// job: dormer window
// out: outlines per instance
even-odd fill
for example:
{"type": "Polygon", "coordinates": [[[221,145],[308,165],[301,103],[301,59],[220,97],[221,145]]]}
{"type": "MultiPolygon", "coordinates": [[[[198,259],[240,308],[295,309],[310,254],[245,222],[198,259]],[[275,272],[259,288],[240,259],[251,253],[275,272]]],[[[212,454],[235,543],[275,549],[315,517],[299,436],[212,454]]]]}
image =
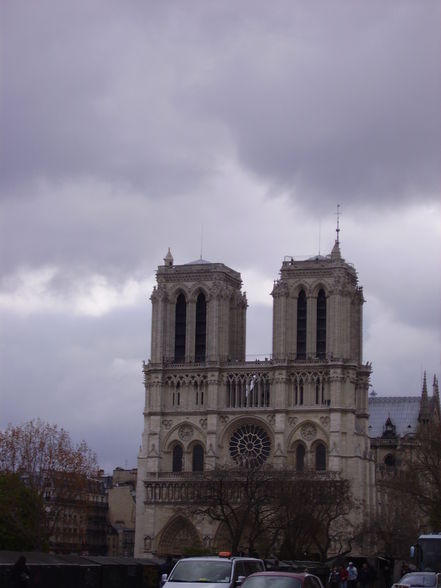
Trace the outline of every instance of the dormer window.
{"type": "Polygon", "coordinates": [[[383,438],[394,438],[397,436],[396,433],[396,427],[392,422],[390,418],[389,416],[385,423],[383,432],[382,437],[383,438]]]}

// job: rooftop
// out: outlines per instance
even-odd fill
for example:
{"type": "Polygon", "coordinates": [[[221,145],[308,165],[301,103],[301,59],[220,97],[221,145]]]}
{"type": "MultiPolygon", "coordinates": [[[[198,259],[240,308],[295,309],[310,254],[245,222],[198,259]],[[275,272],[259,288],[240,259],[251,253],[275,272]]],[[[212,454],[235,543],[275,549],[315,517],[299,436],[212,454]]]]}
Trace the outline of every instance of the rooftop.
{"type": "Polygon", "coordinates": [[[398,436],[403,436],[409,434],[415,434],[418,426],[418,419],[420,408],[421,397],[417,396],[407,397],[408,396],[390,397],[371,396],[369,399],[369,426],[368,433],[370,438],[381,437],[384,431],[384,426],[388,417],[396,428],[396,432],[398,436]]]}

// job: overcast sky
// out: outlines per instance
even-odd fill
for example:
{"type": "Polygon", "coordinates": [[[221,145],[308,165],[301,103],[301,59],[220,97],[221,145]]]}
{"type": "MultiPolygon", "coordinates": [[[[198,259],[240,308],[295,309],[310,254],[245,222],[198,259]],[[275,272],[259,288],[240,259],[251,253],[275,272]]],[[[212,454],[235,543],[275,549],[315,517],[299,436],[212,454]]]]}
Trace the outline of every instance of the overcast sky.
{"type": "Polygon", "coordinates": [[[329,253],[335,240],[337,202],[341,205],[341,251],[346,260],[356,265],[365,294],[364,360],[373,362],[372,386],[379,395],[419,395],[423,371],[440,375],[440,253],[441,249],[440,158],[440,62],[440,0],[405,1],[197,0],[134,1],[2,0],[0,8],[0,241],[0,428],[37,417],[65,428],[75,441],[86,440],[107,473],[117,466],[135,467],[143,424],[142,361],[149,358],[151,308],[149,298],[159,266],[169,246],[178,265],[202,257],[228,265],[241,273],[248,299],[247,355],[271,354],[272,286],[285,255],[298,256],[329,253]]]}

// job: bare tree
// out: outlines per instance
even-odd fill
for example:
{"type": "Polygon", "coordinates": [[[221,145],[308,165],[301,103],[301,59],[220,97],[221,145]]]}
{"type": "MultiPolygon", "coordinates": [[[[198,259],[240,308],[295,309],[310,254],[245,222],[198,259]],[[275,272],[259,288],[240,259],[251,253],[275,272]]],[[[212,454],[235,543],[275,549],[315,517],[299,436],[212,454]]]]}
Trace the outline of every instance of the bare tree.
{"type": "Polygon", "coordinates": [[[266,535],[273,526],[268,523],[274,517],[274,494],[275,472],[267,468],[245,468],[221,468],[205,473],[204,478],[200,485],[201,490],[198,495],[198,502],[190,507],[192,514],[207,517],[222,524],[231,552],[236,553],[243,550],[252,554],[264,544],[271,543],[266,535]]]}
{"type": "Polygon", "coordinates": [[[242,549],[250,553],[257,551],[264,555],[279,552],[281,556],[289,559],[303,557],[305,553],[318,553],[321,559],[326,559],[330,545],[338,543],[341,525],[339,525],[354,507],[349,482],[330,473],[298,472],[261,467],[247,468],[238,469],[221,469],[206,473],[199,487],[198,502],[191,507],[192,513],[208,517],[220,523],[225,530],[232,551],[237,552],[242,549]]]}
{"type": "Polygon", "coordinates": [[[84,441],[76,445],[73,444],[69,435],[65,430],[37,419],[18,426],[9,425],[4,431],[0,431],[0,473],[17,473],[26,484],[47,506],[47,515],[41,523],[43,536],[52,534],[60,513],[68,504],[76,501],[87,489],[88,479],[97,476],[98,470],[96,457],[84,441]]]}
{"type": "Polygon", "coordinates": [[[331,544],[337,549],[342,550],[349,540],[348,529],[352,527],[347,523],[347,516],[355,510],[356,506],[352,496],[350,482],[331,472],[321,473],[307,471],[287,478],[284,484],[280,486],[280,491],[278,509],[283,539],[283,543],[281,547],[283,557],[290,559],[296,559],[317,553],[322,561],[326,560],[331,544]]]}
{"type": "Polygon", "coordinates": [[[378,512],[365,522],[359,532],[365,541],[377,546],[378,552],[396,559],[408,560],[409,556],[409,547],[414,543],[419,531],[420,526],[418,509],[407,496],[393,489],[382,487],[385,481],[384,477],[379,481],[378,512]]]}
{"type": "Polygon", "coordinates": [[[390,504],[394,503],[403,505],[406,512],[406,520],[412,520],[412,528],[419,526],[420,531],[429,529],[438,530],[441,526],[441,426],[439,422],[421,425],[415,437],[414,441],[402,455],[401,464],[397,467],[390,467],[389,472],[379,483],[383,493],[390,504]]]}

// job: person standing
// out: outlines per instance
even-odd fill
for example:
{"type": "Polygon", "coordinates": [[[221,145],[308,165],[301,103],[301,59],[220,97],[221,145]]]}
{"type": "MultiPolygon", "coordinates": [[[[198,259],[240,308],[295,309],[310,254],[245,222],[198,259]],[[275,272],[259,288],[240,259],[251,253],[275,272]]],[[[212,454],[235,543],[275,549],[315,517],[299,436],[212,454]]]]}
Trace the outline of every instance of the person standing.
{"type": "Polygon", "coordinates": [[[26,564],[26,560],[25,556],[21,555],[15,563],[11,571],[11,584],[13,588],[26,588],[29,584],[30,576],[28,568],[26,564]]]}
{"type": "Polygon", "coordinates": [[[335,565],[331,570],[329,575],[328,584],[329,588],[339,588],[340,576],[338,568],[335,565]]]}
{"type": "Polygon", "coordinates": [[[343,566],[341,566],[339,570],[340,582],[340,588],[347,588],[348,578],[348,573],[345,567],[343,566]]]}
{"type": "Polygon", "coordinates": [[[347,569],[348,577],[348,588],[356,588],[358,580],[358,571],[356,567],[353,562],[349,562],[347,569]]]}

